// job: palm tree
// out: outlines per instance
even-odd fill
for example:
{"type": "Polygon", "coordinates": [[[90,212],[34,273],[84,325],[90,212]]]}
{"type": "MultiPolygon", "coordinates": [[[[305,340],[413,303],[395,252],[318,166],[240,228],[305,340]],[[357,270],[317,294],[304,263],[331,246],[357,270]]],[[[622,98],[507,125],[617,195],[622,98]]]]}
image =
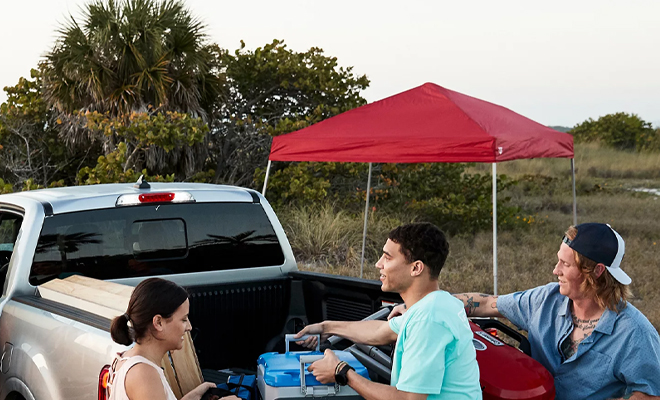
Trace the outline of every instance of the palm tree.
{"type": "Polygon", "coordinates": [[[213,55],[206,43],[205,27],[177,0],[94,0],[83,9],[81,24],[72,17],[59,30],[59,36],[53,49],[46,55],[44,63],[44,91],[47,99],[62,112],[91,111],[107,112],[116,117],[135,111],[147,111],[148,107],[188,113],[204,118],[222,87],[213,55]]]}
{"type": "MultiPolygon", "coordinates": [[[[53,48],[42,61],[44,98],[60,113],[58,123],[62,123],[61,134],[67,144],[73,147],[87,146],[90,141],[101,140],[107,152],[114,150],[117,138],[85,129],[85,120],[80,114],[90,110],[105,113],[114,118],[127,119],[132,112],[147,112],[178,111],[206,120],[224,87],[217,54],[206,41],[205,26],[188,11],[181,0],[93,0],[83,8],[80,21],[71,16],[58,30],[59,35],[53,48]]],[[[148,153],[150,167],[161,168],[182,159],[195,164],[203,163],[207,146],[200,144],[168,153],[161,148],[152,148],[148,153]]]]}

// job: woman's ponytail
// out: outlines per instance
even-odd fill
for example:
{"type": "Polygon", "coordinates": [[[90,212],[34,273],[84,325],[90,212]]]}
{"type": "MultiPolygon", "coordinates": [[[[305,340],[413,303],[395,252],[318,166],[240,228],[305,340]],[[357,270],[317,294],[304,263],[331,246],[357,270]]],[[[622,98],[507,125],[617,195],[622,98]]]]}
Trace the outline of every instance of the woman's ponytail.
{"type": "Polygon", "coordinates": [[[135,342],[139,343],[149,332],[154,316],[160,315],[164,318],[170,318],[175,311],[188,299],[188,294],[185,289],[170,281],[159,278],[149,278],[136,285],[131,296],[126,313],[113,319],[111,327],[111,337],[117,343],[128,346],[135,342]]]}
{"type": "Polygon", "coordinates": [[[130,336],[129,328],[128,324],[129,320],[129,316],[126,314],[122,314],[122,315],[115,317],[112,322],[110,331],[112,339],[117,343],[127,346],[132,344],[133,342],[130,336]]]}

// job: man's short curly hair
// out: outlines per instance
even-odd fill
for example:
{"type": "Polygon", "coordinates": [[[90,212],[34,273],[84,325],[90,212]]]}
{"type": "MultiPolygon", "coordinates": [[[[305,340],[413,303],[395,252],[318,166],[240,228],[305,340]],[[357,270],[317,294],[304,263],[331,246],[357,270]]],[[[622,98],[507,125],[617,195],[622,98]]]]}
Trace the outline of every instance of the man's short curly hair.
{"type": "Polygon", "coordinates": [[[429,268],[431,279],[437,279],[443,267],[449,252],[449,246],[444,233],[436,226],[430,223],[414,223],[400,226],[392,230],[389,234],[389,239],[400,245],[400,250],[405,257],[407,262],[411,263],[418,260],[424,263],[429,268]]]}

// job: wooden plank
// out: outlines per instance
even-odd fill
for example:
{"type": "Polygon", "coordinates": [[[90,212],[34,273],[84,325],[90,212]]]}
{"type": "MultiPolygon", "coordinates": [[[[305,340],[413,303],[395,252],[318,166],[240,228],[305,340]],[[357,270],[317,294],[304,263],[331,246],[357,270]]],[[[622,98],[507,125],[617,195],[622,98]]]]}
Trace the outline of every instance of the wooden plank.
{"type": "Polygon", "coordinates": [[[165,355],[161,361],[161,365],[163,368],[165,376],[173,392],[177,399],[181,399],[183,396],[179,383],[177,382],[175,370],[169,357],[170,353],[168,351],[165,355]]]}
{"type": "Polygon", "coordinates": [[[184,337],[184,343],[182,349],[178,350],[172,351],[172,358],[177,374],[178,382],[181,388],[181,393],[188,393],[203,382],[202,374],[190,333],[188,331],[184,337]]]}
{"type": "MultiPolygon", "coordinates": [[[[134,288],[129,286],[98,280],[77,275],[73,275],[64,280],[54,279],[39,286],[39,291],[42,297],[68,305],[111,319],[123,313],[127,310],[131,294],[134,288]]],[[[171,352],[171,361],[169,354],[165,355],[161,362],[167,379],[175,395],[180,399],[183,393],[187,393],[203,382],[203,378],[192,340],[188,331],[184,338],[184,344],[182,349],[171,352]]]]}
{"type": "Polygon", "coordinates": [[[126,308],[120,309],[112,302],[125,303],[125,298],[107,293],[69,282],[65,282],[62,280],[56,279],[40,285],[38,289],[41,297],[74,307],[83,310],[111,319],[123,313],[126,308]],[[114,296],[110,301],[108,296],[114,296]]]}
{"type": "Polygon", "coordinates": [[[81,285],[100,290],[121,296],[125,297],[130,299],[130,295],[131,297],[134,287],[126,285],[101,280],[87,277],[79,275],[73,275],[64,279],[64,281],[72,282],[81,285]]]}

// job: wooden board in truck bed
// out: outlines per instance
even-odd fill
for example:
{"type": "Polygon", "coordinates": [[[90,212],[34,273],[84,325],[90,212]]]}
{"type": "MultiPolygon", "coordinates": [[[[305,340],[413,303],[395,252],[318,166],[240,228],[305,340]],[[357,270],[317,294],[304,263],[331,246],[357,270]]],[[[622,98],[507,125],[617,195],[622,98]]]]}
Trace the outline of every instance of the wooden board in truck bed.
{"type": "MultiPolygon", "coordinates": [[[[111,319],[124,313],[127,309],[130,297],[134,288],[130,286],[99,280],[78,275],[74,275],[63,279],[55,279],[40,285],[38,289],[41,297],[80,309],[111,319]]],[[[189,332],[185,336],[183,348],[166,354],[161,363],[168,381],[174,393],[178,399],[202,383],[202,374],[196,354],[189,332]]]]}

